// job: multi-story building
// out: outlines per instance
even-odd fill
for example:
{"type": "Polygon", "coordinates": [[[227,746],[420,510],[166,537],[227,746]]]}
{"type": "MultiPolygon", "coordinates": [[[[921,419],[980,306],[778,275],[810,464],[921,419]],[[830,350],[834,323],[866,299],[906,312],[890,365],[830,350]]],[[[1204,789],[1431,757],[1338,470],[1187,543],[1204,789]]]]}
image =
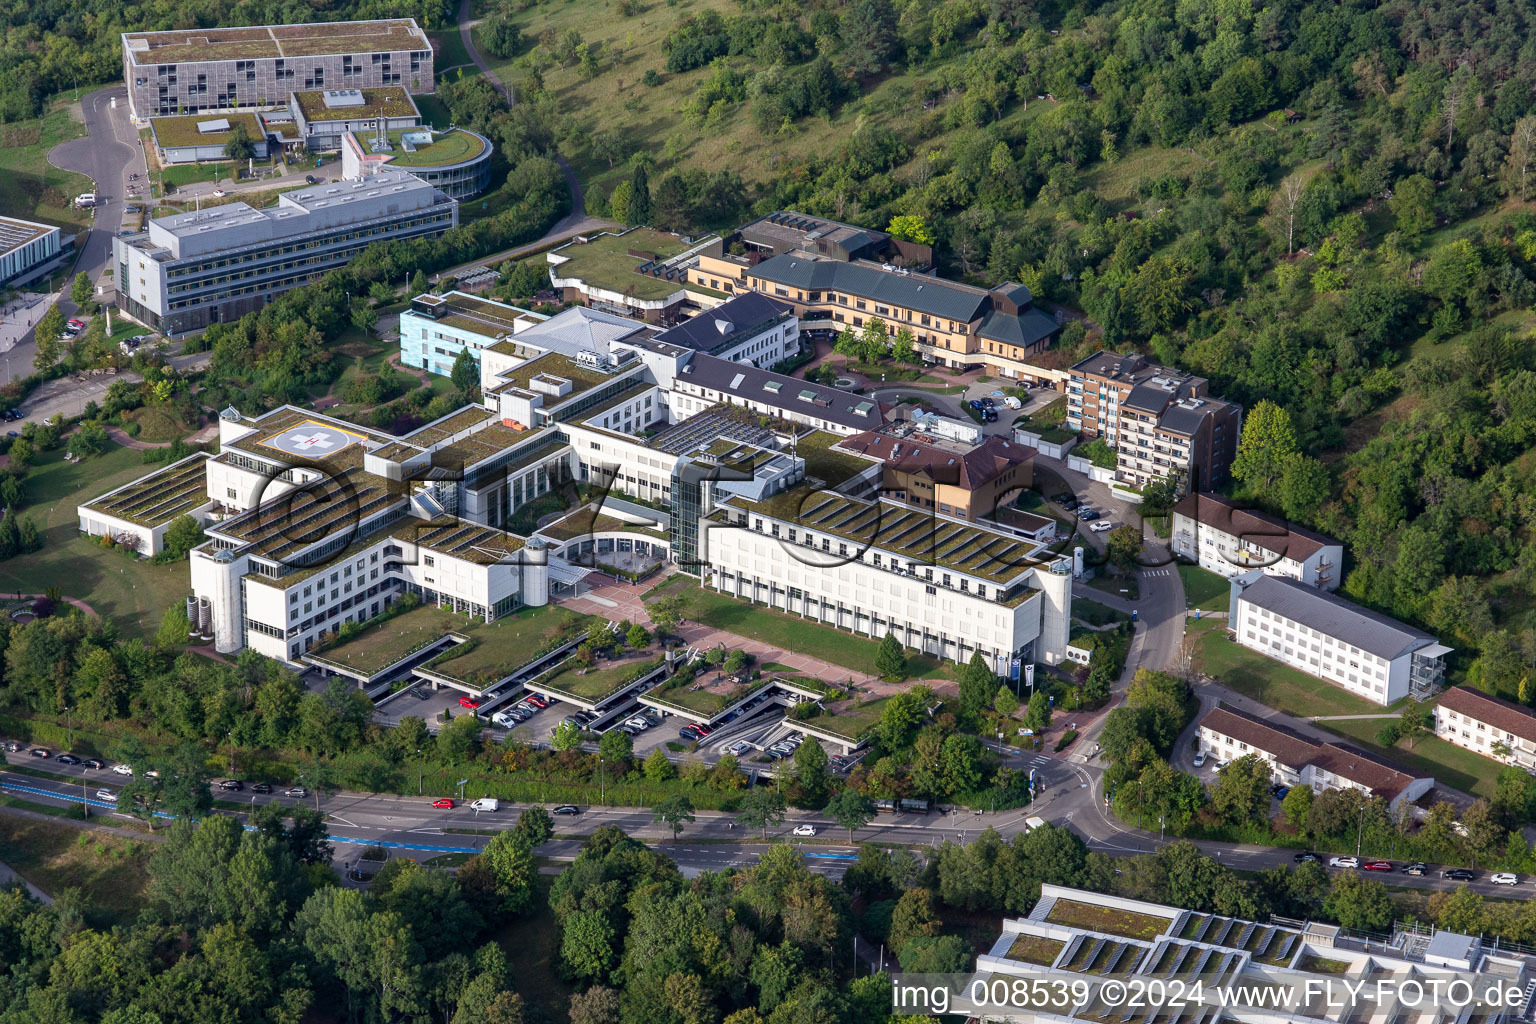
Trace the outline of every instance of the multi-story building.
{"type": "MultiPolygon", "coordinates": [[[[882,463],[881,493],[884,497],[947,516],[974,521],[990,516],[1002,505],[1032,485],[1035,449],[993,434],[977,445],[918,437],[910,431],[885,429],[869,431],[843,439],[837,447],[882,463]]],[[[1037,529],[1055,521],[1031,516],[1037,529]]]]}
{"type": "Polygon", "coordinates": [[[786,304],[755,293],[737,296],[657,334],[656,340],[733,362],[749,363],[757,367],[769,368],[800,351],[799,321],[792,308],[786,304]]]}
{"type": "Polygon", "coordinates": [[[73,234],[66,239],[59,227],[0,216],[0,286],[17,287],[36,279],[57,267],[73,247],[73,234]]]}
{"type": "Polygon", "coordinates": [[[1494,1024],[1515,1024],[1523,1015],[1534,973],[1532,957],[1475,936],[1414,926],[1387,936],[1361,935],[1332,924],[1274,916],[1257,921],[1046,883],[1027,917],[1003,920],[1001,934],[990,950],[977,958],[975,975],[960,986],[962,994],[938,1001],[924,998],[943,986],[892,984],[895,1012],[913,1016],[955,1014],[955,1019],[1060,1022],[1142,1020],[1170,1024],[1337,1024],[1370,1020],[1446,1024],[1472,1019],[1494,1024]],[[1150,994],[1145,1007],[1131,1005],[1143,991],[1150,994]],[[1465,998],[1432,994],[1465,991],[1465,998]]]}
{"type": "Polygon", "coordinates": [[[891,335],[904,328],[912,333],[916,349],[929,361],[955,368],[981,367],[994,374],[1017,380],[1035,380],[1038,372],[1027,360],[1047,349],[1061,329],[1055,318],[1034,308],[1028,288],[1009,282],[988,291],[872,261],[840,259],[795,249],[760,261],[756,255],[736,256],[715,246],[701,253],[688,275],[694,283],[733,294],[751,290],[787,303],[812,326],[861,329],[872,319],[884,321],[891,335]]]}
{"type": "Polygon", "coordinates": [[[1432,694],[1444,680],[1446,655],[1452,652],[1433,636],[1300,581],[1254,569],[1232,578],[1228,628],[1235,642],[1375,703],[1387,706],[1410,694],[1421,699],[1432,694]]]}
{"type": "Polygon", "coordinates": [[[582,237],[551,250],[547,255],[551,285],[567,303],[581,303],[599,311],[639,319],[652,324],[671,325],[688,315],[690,309],[713,306],[726,297],[691,288],[687,269],[701,252],[719,241],[713,236],[697,240],[638,226],[618,233],[605,232],[582,237]]]}
{"type": "Polygon", "coordinates": [[[434,89],[433,49],[429,40],[413,19],[224,28],[199,28],[122,34],[124,73],[131,116],[138,122],[150,117],[278,105],[295,91],[372,89],[395,85],[419,94],[434,89]]]}
{"type": "Polygon", "coordinates": [[[113,240],[119,306],[132,317],[171,336],[200,329],[211,323],[237,319],[287,290],[313,282],[329,270],[345,264],[375,241],[437,237],[457,224],[458,203],[405,171],[387,170],[360,181],[328,183],[281,195],[276,206],[256,209],[242,202],[150,220],[146,231],[113,240]]]}
{"type": "MultiPolygon", "coordinates": [[[[340,139],[343,178],[360,179],[387,167],[409,172],[453,198],[461,200],[480,193],[489,186],[494,148],[487,137],[460,127],[439,133],[428,126],[382,133],[347,132],[340,139]]],[[[495,273],[483,267],[482,272],[495,273]]]]}
{"type": "Polygon", "coordinates": [[[1148,363],[1142,356],[1100,352],[1072,366],[1068,380],[1066,425],[1089,440],[1101,436],[1117,454],[1116,480],[1139,489],[1152,479],[1178,474],[1191,492],[1208,490],[1227,478],[1239,438],[1242,410],[1238,404],[1209,396],[1207,380],[1148,363]]]}
{"type": "Polygon", "coordinates": [[[1516,765],[1536,775],[1536,712],[1528,707],[1490,695],[1467,686],[1453,686],[1444,691],[1434,709],[1433,734],[1446,741],[1504,763],[1516,765]]]}
{"type": "MultiPolygon", "coordinates": [[[[457,291],[440,295],[429,293],[415,297],[400,316],[401,364],[447,376],[459,354],[467,348],[477,364],[482,364],[482,350],[504,341],[547,318],[532,311],[457,291]]],[[[522,356],[527,359],[541,349],[522,356]]]]}
{"type": "Polygon", "coordinates": [[[670,405],[684,417],[724,403],[838,434],[851,435],[880,426],[889,408],[877,400],[816,383],[702,354],[695,354],[680,366],[671,387],[670,405]]]}
{"type": "Polygon", "coordinates": [[[409,93],[398,85],[375,88],[354,88],[295,91],[288,96],[287,102],[297,133],[308,149],[316,151],[333,151],[341,148],[343,137],[353,132],[366,134],[371,138],[421,127],[422,118],[409,93]]]}
{"type": "Polygon", "coordinates": [[[1171,546],[1174,554],[1198,563],[1201,567],[1229,578],[1254,568],[1261,568],[1269,574],[1286,576],[1333,592],[1340,585],[1343,550],[1340,542],[1266,514],[1245,509],[1225,497],[1206,492],[1186,494],[1171,510],[1172,525],[1171,546]]]}
{"type": "Polygon", "coordinates": [[[1415,775],[1347,743],[1313,741],[1281,722],[1266,720],[1223,704],[1206,713],[1197,726],[1199,748],[1209,757],[1225,762],[1255,753],[1270,765],[1275,782],[1286,787],[1306,786],[1318,794],[1328,789],[1354,789],[1385,801],[1394,814],[1405,805],[1413,803],[1434,787],[1434,778],[1415,775]]]}

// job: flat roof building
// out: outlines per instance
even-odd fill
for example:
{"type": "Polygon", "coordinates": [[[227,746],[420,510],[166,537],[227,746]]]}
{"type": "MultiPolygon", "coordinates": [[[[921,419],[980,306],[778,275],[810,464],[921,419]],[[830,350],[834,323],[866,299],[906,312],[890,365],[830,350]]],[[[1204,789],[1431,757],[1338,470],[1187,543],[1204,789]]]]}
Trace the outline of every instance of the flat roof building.
{"type": "Polygon", "coordinates": [[[262,119],[255,112],[217,114],[150,118],[150,127],[157,153],[164,164],[176,164],[228,159],[226,147],[239,129],[243,131],[255,158],[264,160],[268,154],[268,137],[262,119]]]}
{"type": "Polygon", "coordinates": [[[479,194],[489,186],[494,147],[487,138],[475,132],[457,128],[441,133],[424,126],[378,132],[347,131],[339,140],[344,178],[356,180],[385,168],[408,171],[453,198],[460,200],[479,194]]]}
{"type": "Polygon", "coordinates": [[[147,231],[113,240],[120,304],[126,313],[155,329],[174,335],[200,329],[213,322],[233,320],[262,306],[275,295],[316,280],[328,270],[346,263],[375,241],[400,238],[435,238],[457,224],[458,204],[407,171],[385,171],[360,181],[328,183],[280,195],[277,206],[257,209],[241,202],[150,220],[147,231]]]}
{"type": "Polygon", "coordinates": [[[295,91],[366,89],[397,86],[418,94],[434,89],[433,50],[429,39],[412,18],[366,21],[122,33],[124,71],[131,116],[139,122],[151,117],[278,105],[295,91]]]}
{"type": "Polygon", "coordinates": [[[295,91],[288,96],[287,105],[298,135],[309,150],[328,151],[341,149],[343,137],[349,132],[378,133],[397,132],[420,127],[423,119],[409,93],[399,85],[386,87],[295,91]]]}
{"type": "Polygon", "coordinates": [[[696,241],[672,234],[638,226],[618,233],[605,232],[582,237],[553,249],[546,255],[552,288],[562,293],[564,302],[584,304],[597,310],[638,319],[654,324],[672,324],[684,316],[684,307],[690,300],[688,267],[703,249],[719,240],[712,236],[696,241]]]}
{"type": "Polygon", "coordinates": [[[0,217],[0,285],[15,287],[25,284],[53,270],[73,246],[73,234],[66,239],[59,227],[7,217],[0,217]]]}
{"type": "Polygon", "coordinates": [[[1422,698],[1432,695],[1445,679],[1445,656],[1452,650],[1439,644],[1434,636],[1305,583],[1255,569],[1232,577],[1228,628],[1237,643],[1379,704],[1389,705],[1411,693],[1422,698]]]}

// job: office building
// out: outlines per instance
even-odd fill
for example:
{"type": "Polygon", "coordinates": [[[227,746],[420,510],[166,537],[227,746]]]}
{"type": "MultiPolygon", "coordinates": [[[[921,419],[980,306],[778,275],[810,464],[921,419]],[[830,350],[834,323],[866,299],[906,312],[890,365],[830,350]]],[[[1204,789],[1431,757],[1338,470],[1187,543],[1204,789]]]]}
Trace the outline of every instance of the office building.
{"type": "Polygon", "coordinates": [[[265,160],[269,154],[269,140],[261,117],[253,112],[216,115],[193,115],[150,118],[149,123],[155,148],[162,164],[180,164],[204,161],[226,161],[230,159],[226,148],[238,129],[243,130],[254,158],[265,160]]]}
{"type": "Polygon", "coordinates": [[[1142,356],[1100,352],[1072,366],[1067,386],[1067,427],[1080,433],[1085,441],[1100,437],[1118,454],[1114,480],[1138,489],[1153,479],[1177,474],[1189,491],[1206,491],[1227,479],[1240,435],[1242,406],[1209,395],[1207,380],[1148,363],[1142,356]]]}
{"type": "Polygon", "coordinates": [[[548,318],[531,311],[462,292],[454,291],[441,295],[429,293],[415,297],[400,316],[401,364],[446,376],[450,375],[455,359],[466,348],[479,366],[483,349],[512,338],[515,334],[548,318]]]}
{"type": "Polygon", "coordinates": [[[375,138],[380,133],[400,132],[421,127],[422,118],[409,93],[398,85],[375,88],[355,88],[296,91],[288,95],[287,104],[300,138],[311,151],[333,151],[341,149],[343,136],[353,132],[365,133],[375,138]]]}
{"type": "MultiPolygon", "coordinates": [[[[426,127],[379,132],[346,132],[340,138],[343,178],[359,179],[385,168],[407,171],[459,201],[478,194],[489,187],[494,146],[483,136],[462,128],[439,133],[426,127]]],[[[481,274],[495,274],[484,267],[481,274]]]]}
{"type": "Polygon", "coordinates": [[[757,367],[770,368],[800,351],[799,321],[791,306],[755,293],[747,293],[732,298],[657,334],[656,341],[682,347],[728,361],[748,363],[757,367]]]}
{"type": "Polygon", "coordinates": [[[1110,1024],[1126,1020],[1165,1024],[1388,1024],[1456,1024],[1470,1020],[1506,1024],[1523,1021],[1528,995],[1509,1006],[1503,992],[1527,993],[1535,976],[1530,955],[1506,950],[1493,940],[1415,925],[1385,936],[1355,933],[1336,925],[1274,916],[1257,921],[1045,883],[1027,917],[1004,920],[997,942],[976,960],[976,972],[964,990],[1017,994],[988,1004],[952,1002],[947,1008],[904,1001],[901,986],[894,986],[897,1013],[920,1016],[943,1008],[971,1019],[1110,1024]],[[1466,997],[1446,998],[1453,981],[1467,981],[1466,997]],[[1144,1006],[1133,1005],[1128,993],[1147,993],[1144,1006]]]}
{"type": "Polygon", "coordinates": [[[395,85],[414,93],[431,92],[435,86],[431,42],[412,18],[370,21],[135,32],[122,33],[124,72],[131,118],[140,123],[152,117],[279,105],[295,91],[373,89],[395,85]]]}
{"type": "Polygon", "coordinates": [[[150,220],[146,231],[113,240],[119,307],[143,324],[172,336],[202,328],[211,323],[237,319],[287,290],[313,282],[329,270],[345,264],[375,241],[437,237],[457,224],[458,203],[405,171],[386,170],[361,181],[328,183],[280,195],[277,205],[259,210],[241,202],[150,220]]]}
{"type": "Polygon", "coordinates": [[[1276,517],[1240,507],[1228,498],[1206,492],[1186,494],[1171,510],[1172,527],[1171,546],[1174,554],[1198,563],[1203,568],[1229,578],[1256,567],[1268,573],[1285,576],[1331,591],[1337,590],[1342,578],[1343,547],[1338,541],[1294,525],[1276,517]]]}
{"type": "Polygon", "coordinates": [[[1433,710],[1433,732],[1438,738],[1504,763],[1516,765],[1536,775],[1536,712],[1529,707],[1496,697],[1467,686],[1453,686],[1444,691],[1433,710]]]}
{"type": "Polygon", "coordinates": [[[1429,792],[1435,786],[1433,777],[1419,776],[1347,743],[1314,741],[1280,722],[1267,720],[1223,704],[1209,711],[1197,724],[1198,747],[1210,758],[1223,763],[1255,753],[1270,765],[1275,783],[1287,787],[1306,786],[1316,794],[1328,789],[1353,789],[1383,800],[1394,815],[1429,792]]]}
{"type": "Polygon", "coordinates": [[[66,238],[58,227],[9,217],[0,217],[0,285],[15,288],[31,282],[47,274],[58,267],[74,245],[73,234],[66,238]]]}
{"type": "Polygon", "coordinates": [[[1443,682],[1449,648],[1439,644],[1433,636],[1300,581],[1254,569],[1232,578],[1228,630],[1237,643],[1344,689],[1376,704],[1389,705],[1410,694],[1421,699],[1432,695],[1443,682]]]}

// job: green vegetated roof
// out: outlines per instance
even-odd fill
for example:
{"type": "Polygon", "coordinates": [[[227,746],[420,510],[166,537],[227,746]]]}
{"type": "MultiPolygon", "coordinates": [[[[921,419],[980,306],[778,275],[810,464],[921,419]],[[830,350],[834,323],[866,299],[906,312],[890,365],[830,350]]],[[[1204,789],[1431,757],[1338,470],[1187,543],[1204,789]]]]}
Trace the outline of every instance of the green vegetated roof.
{"type": "Polygon", "coordinates": [[[143,526],[156,527],[196,508],[209,504],[206,489],[206,456],[199,454],[176,463],[86,504],[89,509],[143,526]]]}
{"type": "Polygon", "coordinates": [[[530,686],[538,691],[569,695],[586,702],[597,702],[620,690],[625,686],[663,664],[664,658],[651,659],[633,658],[599,668],[591,668],[584,671],[573,661],[567,661],[537,678],[530,686]]]}
{"type": "Polygon", "coordinates": [[[590,287],[597,287],[643,300],[660,300],[683,289],[684,283],[681,277],[670,280],[639,274],[636,269],[649,258],[667,259],[681,253],[688,248],[680,237],[646,228],[635,228],[621,235],[603,234],[586,243],[574,242],[555,250],[555,255],[569,258],[554,268],[556,277],[581,280],[590,287]],[[645,256],[630,255],[631,251],[645,253],[645,256]]]}
{"type": "Polygon", "coordinates": [[[697,682],[671,686],[670,679],[647,691],[646,698],[706,716],[712,716],[768,685],[770,680],[766,677],[750,683],[730,685],[720,690],[711,689],[697,682]]]}
{"type": "Polygon", "coordinates": [[[249,140],[260,141],[265,137],[265,129],[254,113],[205,113],[194,115],[157,117],[150,119],[151,127],[158,145],[163,148],[202,146],[224,146],[228,141],[236,125],[244,125],[249,140]],[[199,124],[221,120],[228,121],[231,129],[225,131],[204,133],[199,130],[199,124]]]}
{"type": "Polygon", "coordinates": [[[885,705],[892,698],[882,697],[855,705],[851,702],[842,705],[829,707],[828,712],[800,723],[810,729],[821,731],[852,741],[857,741],[879,724],[885,705]]]}
{"type": "Polygon", "coordinates": [[[394,148],[389,165],[393,167],[440,167],[461,163],[478,157],[487,150],[486,143],[480,136],[461,129],[456,129],[445,134],[436,135],[429,145],[415,147],[412,153],[405,149],[402,139],[404,130],[396,130],[388,133],[390,141],[394,148]]]}
{"type": "Polygon", "coordinates": [[[626,532],[665,541],[669,538],[660,531],[602,514],[590,505],[580,508],[556,522],[542,528],[537,532],[554,539],[564,541],[573,540],[604,532],[626,532]]]}
{"type": "Polygon", "coordinates": [[[310,653],[310,657],[342,666],[367,675],[374,675],[452,633],[469,631],[481,623],[466,615],[430,605],[424,605],[398,615],[365,623],[361,631],[353,638],[320,651],[310,653]]]}
{"type": "Polygon", "coordinates": [[[512,674],[547,651],[585,632],[593,617],[550,605],[524,610],[488,623],[478,623],[463,632],[467,640],[433,658],[421,667],[423,671],[457,681],[472,687],[487,687],[512,674]]]}
{"type": "Polygon", "coordinates": [[[357,90],[363,94],[363,104],[355,106],[330,107],[326,105],[323,90],[303,91],[292,93],[306,122],[369,120],[378,116],[381,110],[386,118],[414,117],[419,113],[406,90],[399,85],[357,90]]]}

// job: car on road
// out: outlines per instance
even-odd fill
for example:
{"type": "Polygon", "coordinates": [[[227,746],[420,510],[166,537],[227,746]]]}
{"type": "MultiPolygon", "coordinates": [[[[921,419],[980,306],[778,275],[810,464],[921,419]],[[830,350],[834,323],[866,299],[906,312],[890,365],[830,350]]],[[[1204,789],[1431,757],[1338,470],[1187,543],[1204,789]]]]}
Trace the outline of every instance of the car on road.
{"type": "Polygon", "coordinates": [[[1090,528],[1091,532],[1099,533],[1108,532],[1114,528],[1114,524],[1106,520],[1102,520],[1091,523],[1090,528]]]}
{"type": "Polygon", "coordinates": [[[111,770],[113,773],[126,776],[132,776],[134,773],[132,767],[125,763],[120,763],[113,766],[111,770]]]}
{"type": "Polygon", "coordinates": [[[97,791],[95,795],[97,799],[108,802],[116,803],[118,798],[116,792],[103,788],[97,791]]]}
{"type": "Polygon", "coordinates": [[[1317,863],[1319,859],[1317,855],[1310,852],[1304,851],[1294,855],[1293,860],[1297,863],[1317,863]]]}
{"type": "Polygon", "coordinates": [[[494,812],[499,809],[499,802],[496,798],[482,797],[471,802],[470,808],[477,812],[481,811],[494,812]]]}
{"type": "Polygon", "coordinates": [[[1428,866],[1420,861],[1405,865],[1401,870],[1403,874],[1418,876],[1425,876],[1428,872],[1428,866]]]}
{"type": "Polygon", "coordinates": [[[1193,763],[1194,767],[1199,768],[1205,764],[1206,758],[1206,752],[1202,750],[1194,754],[1193,763]]]}
{"type": "Polygon", "coordinates": [[[244,789],[244,784],[241,780],[235,779],[227,779],[219,782],[219,789],[229,791],[240,791],[244,789]]]}
{"type": "Polygon", "coordinates": [[[306,175],[305,180],[306,184],[317,184],[321,180],[312,175],[306,175]]]}
{"type": "Polygon", "coordinates": [[[1516,874],[1506,872],[1502,872],[1491,875],[1489,881],[1495,884],[1513,886],[1517,885],[1519,880],[1516,874]]]}
{"type": "Polygon", "coordinates": [[[216,188],[213,192],[214,197],[223,197],[227,194],[225,190],[221,188],[216,188]]]}
{"type": "Polygon", "coordinates": [[[4,745],[4,750],[8,752],[20,752],[22,749],[22,745],[16,741],[6,741],[4,745]]]}
{"type": "Polygon", "coordinates": [[[467,696],[459,698],[458,703],[461,707],[472,710],[476,709],[483,703],[483,699],[467,696]]]}
{"type": "Polygon", "coordinates": [[[808,824],[802,824],[793,829],[792,834],[797,837],[812,837],[817,834],[817,830],[815,826],[808,824]]]}
{"type": "Polygon", "coordinates": [[[82,763],[82,759],[74,755],[66,753],[61,753],[54,758],[60,763],[67,765],[78,765],[82,763]]]}
{"type": "Polygon", "coordinates": [[[254,783],[251,788],[253,793],[258,794],[270,794],[272,791],[272,785],[265,783],[254,783]]]}
{"type": "Polygon", "coordinates": [[[432,807],[436,809],[454,809],[456,805],[454,800],[450,798],[439,798],[432,801],[432,807]]]}
{"type": "Polygon", "coordinates": [[[99,770],[105,768],[105,763],[100,760],[92,758],[93,759],[87,759],[81,762],[82,767],[89,770],[99,770]]]}
{"type": "Polygon", "coordinates": [[[1392,871],[1394,866],[1391,861],[1381,860],[1371,860],[1365,862],[1362,866],[1363,870],[1370,871],[1383,871],[1388,872],[1392,871]]]}
{"type": "Polygon", "coordinates": [[[574,805],[561,805],[554,808],[552,814],[559,816],[573,816],[581,814],[580,808],[574,805]]]}
{"type": "Polygon", "coordinates": [[[1476,877],[1475,872],[1469,869],[1459,868],[1454,868],[1441,871],[1441,877],[1448,880],[1467,881],[1472,881],[1476,877]]]}
{"type": "Polygon", "coordinates": [[[1358,857],[1348,856],[1333,856],[1329,862],[1329,866],[1336,868],[1358,868],[1360,863],[1358,857]]]}
{"type": "Polygon", "coordinates": [[[51,751],[45,748],[34,748],[29,752],[31,756],[38,758],[48,758],[52,756],[51,751]]]}
{"type": "Polygon", "coordinates": [[[303,798],[308,796],[308,792],[306,788],[302,786],[293,786],[284,791],[284,796],[299,798],[303,798]]]}

